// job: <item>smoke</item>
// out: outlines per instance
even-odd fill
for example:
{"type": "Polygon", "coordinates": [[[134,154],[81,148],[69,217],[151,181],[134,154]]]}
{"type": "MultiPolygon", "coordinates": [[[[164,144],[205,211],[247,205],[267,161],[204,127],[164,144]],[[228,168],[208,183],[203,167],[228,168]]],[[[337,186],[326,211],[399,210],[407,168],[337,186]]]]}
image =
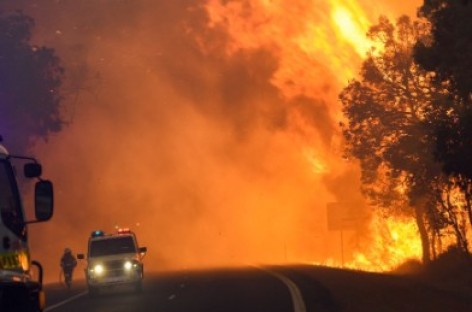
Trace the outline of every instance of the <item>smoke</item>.
{"type": "Polygon", "coordinates": [[[5,2],[4,8],[20,8],[36,19],[35,40],[40,44],[55,48],[66,69],[66,79],[63,92],[69,127],[45,143],[37,143],[36,156],[42,161],[46,177],[54,181],[56,196],[56,212],[52,222],[30,226],[33,256],[45,263],[49,280],[55,280],[60,256],[64,247],[71,247],[74,252],[86,252],[87,238],[93,229],[112,231],[117,226],[129,227],[137,233],[140,244],[149,248],[145,267],[156,270],[262,262],[273,263],[304,261],[319,261],[339,255],[339,242],[326,227],[326,204],[340,198],[359,200],[357,171],[341,159],[342,144],[337,123],[340,117],[337,93],[362,59],[358,54],[331,31],[324,33],[324,27],[329,28],[329,5],[313,6],[307,11],[304,6],[281,0],[290,10],[271,11],[253,2],[227,2],[227,7],[217,1],[209,1],[204,5],[194,0],[169,1],[143,0],[62,0],[46,1],[18,0],[13,3],[5,2]],[[319,46],[306,45],[310,36],[319,46]]]}

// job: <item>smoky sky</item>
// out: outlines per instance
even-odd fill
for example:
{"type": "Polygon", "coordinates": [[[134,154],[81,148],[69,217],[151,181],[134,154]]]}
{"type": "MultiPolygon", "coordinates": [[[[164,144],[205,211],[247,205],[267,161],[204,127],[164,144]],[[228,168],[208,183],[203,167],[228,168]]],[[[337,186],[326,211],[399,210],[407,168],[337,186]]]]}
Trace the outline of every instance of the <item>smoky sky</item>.
{"type": "Polygon", "coordinates": [[[348,194],[358,200],[357,170],[346,170],[338,146],[333,147],[333,141],[340,140],[337,121],[330,111],[335,99],[328,99],[327,94],[335,94],[337,83],[331,83],[332,74],[319,78],[326,94],[286,98],[273,83],[273,75],[281,65],[279,50],[269,45],[227,53],[227,47],[231,39],[223,26],[209,27],[209,19],[202,1],[126,0],[3,0],[0,4],[4,9],[20,9],[35,19],[34,43],[54,48],[61,59],[66,72],[63,87],[63,116],[69,122],[65,130],[36,145],[36,155],[44,164],[44,175],[55,183],[56,213],[52,222],[30,226],[33,257],[45,261],[49,279],[55,279],[59,257],[64,247],[71,247],[76,252],[86,252],[87,237],[93,229],[112,231],[115,226],[126,226],[136,231],[141,244],[148,246],[147,267],[154,269],[243,264],[250,262],[320,261],[337,255],[338,251],[326,226],[326,204],[348,194]],[[331,166],[329,171],[313,171],[313,162],[331,166]]]}

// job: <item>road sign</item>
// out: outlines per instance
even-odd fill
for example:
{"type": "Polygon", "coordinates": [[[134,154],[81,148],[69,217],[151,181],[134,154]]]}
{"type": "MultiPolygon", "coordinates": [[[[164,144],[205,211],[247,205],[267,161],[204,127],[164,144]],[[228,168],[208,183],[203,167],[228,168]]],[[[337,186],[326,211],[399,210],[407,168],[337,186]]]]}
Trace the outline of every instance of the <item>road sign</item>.
{"type": "Polygon", "coordinates": [[[357,202],[333,202],[327,204],[327,214],[328,230],[332,231],[347,230],[351,230],[357,228],[363,214],[364,207],[364,203],[359,201],[357,202]]]}

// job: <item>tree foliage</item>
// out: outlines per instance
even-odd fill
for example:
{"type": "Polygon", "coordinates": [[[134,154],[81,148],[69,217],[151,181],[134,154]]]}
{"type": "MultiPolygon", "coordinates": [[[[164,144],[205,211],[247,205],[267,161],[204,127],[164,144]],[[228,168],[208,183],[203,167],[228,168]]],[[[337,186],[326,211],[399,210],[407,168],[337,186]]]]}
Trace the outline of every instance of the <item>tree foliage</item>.
{"type": "Polygon", "coordinates": [[[64,124],[61,115],[60,99],[59,90],[64,69],[60,65],[60,61],[52,48],[34,46],[30,43],[34,22],[32,18],[20,12],[0,12],[0,133],[8,144],[10,150],[16,153],[21,153],[27,150],[37,138],[47,139],[50,133],[60,131],[64,124]]]}
{"type": "Polygon", "coordinates": [[[372,27],[367,35],[381,47],[369,54],[362,67],[360,80],[352,80],[340,95],[344,114],[347,120],[342,126],[347,145],[346,153],[360,161],[364,191],[375,205],[383,207],[391,214],[402,212],[415,216],[423,246],[423,261],[429,261],[432,238],[438,238],[442,229],[452,227],[457,237],[460,237],[463,248],[467,249],[467,243],[457,215],[457,208],[447,195],[451,194],[455,186],[442,172],[440,164],[435,159],[434,155],[437,140],[436,119],[443,116],[443,112],[435,108],[434,103],[445,101],[449,99],[447,88],[435,82],[435,74],[418,67],[413,58],[413,49],[418,41],[428,37],[428,29],[424,23],[412,22],[408,17],[402,16],[394,26],[386,17],[381,17],[378,24],[372,27]]]}
{"type": "Polygon", "coordinates": [[[472,38],[472,3],[468,1],[444,0],[426,0],[418,13],[428,20],[431,26],[431,35],[427,40],[419,41],[416,46],[414,56],[418,63],[427,70],[434,70],[437,74],[438,82],[448,86],[450,94],[448,99],[434,103],[436,111],[436,121],[437,145],[435,149],[435,154],[438,160],[443,163],[443,169],[446,174],[454,176],[460,180],[472,179],[472,101],[471,97],[472,87],[472,38]]]}
{"type": "Polygon", "coordinates": [[[426,18],[431,23],[431,39],[424,41],[419,41],[416,47],[415,58],[419,64],[428,70],[437,72],[440,79],[444,81],[450,81],[462,99],[470,100],[470,95],[472,91],[472,47],[472,1],[446,0],[425,0],[423,5],[419,11],[419,15],[426,18]]]}

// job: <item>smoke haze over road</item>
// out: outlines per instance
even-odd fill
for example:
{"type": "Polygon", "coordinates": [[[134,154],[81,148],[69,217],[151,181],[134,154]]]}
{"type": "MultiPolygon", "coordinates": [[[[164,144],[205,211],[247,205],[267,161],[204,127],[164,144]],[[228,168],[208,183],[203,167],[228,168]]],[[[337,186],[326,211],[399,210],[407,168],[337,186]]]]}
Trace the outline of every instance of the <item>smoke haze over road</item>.
{"type": "MultiPolygon", "coordinates": [[[[328,231],[326,223],[326,203],[338,200],[360,200],[357,168],[342,159],[342,145],[338,124],[340,116],[337,94],[347,80],[358,71],[362,48],[349,41],[337,27],[350,20],[337,20],[336,16],[351,12],[360,31],[375,21],[380,13],[391,12],[393,17],[405,13],[413,14],[420,1],[401,6],[395,1],[374,2],[370,1],[301,1],[295,4],[291,1],[234,1],[96,0],[19,0],[0,2],[4,8],[19,8],[36,20],[34,42],[56,49],[66,70],[64,89],[64,113],[71,124],[62,132],[36,147],[36,156],[42,161],[46,177],[54,181],[56,194],[56,214],[51,222],[30,227],[34,256],[45,262],[52,279],[63,248],[67,246],[78,252],[85,252],[88,235],[93,229],[113,230],[115,226],[129,227],[137,232],[140,243],[148,247],[148,268],[159,269],[264,262],[322,261],[339,256],[339,235],[328,231]]],[[[346,241],[347,252],[353,251],[365,237],[361,231],[346,241]]]]}

